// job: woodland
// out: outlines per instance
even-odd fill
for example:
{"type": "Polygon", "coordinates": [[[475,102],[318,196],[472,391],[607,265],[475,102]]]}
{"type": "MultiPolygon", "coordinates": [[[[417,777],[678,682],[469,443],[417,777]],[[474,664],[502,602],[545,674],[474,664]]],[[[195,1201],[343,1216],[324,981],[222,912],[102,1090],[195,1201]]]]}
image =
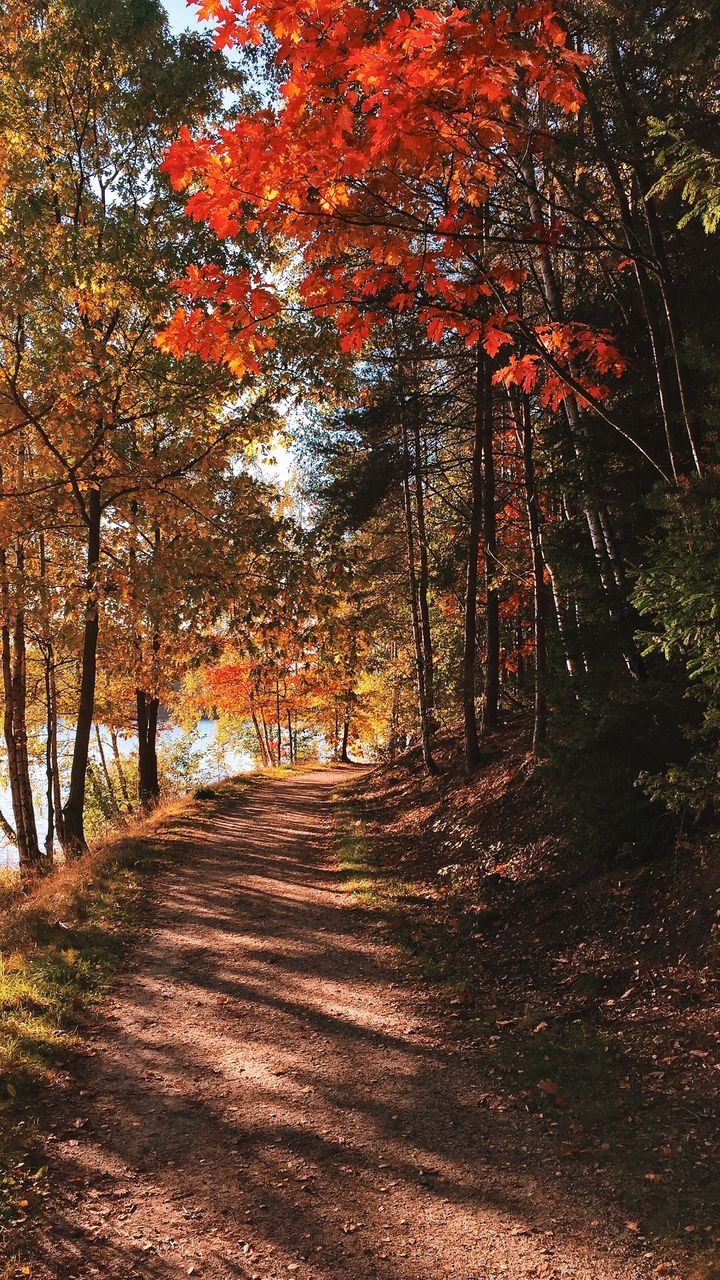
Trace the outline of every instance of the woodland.
{"type": "Polygon", "coordinates": [[[466,777],[480,776],[488,745],[504,723],[526,738],[527,769],[543,769],[586,820],[587,835],[609,860],[631,847],[642,857],[696,823],[712,825],[717,801],[720,676],[718,637],[717,305],[720,160],[717,153],[718,13],[715,4],[416,6],[205,1],[178,36],[154,0],[12,3],[5,5],[0,69],[2,254],[0,325],[2,673],[8,807],[2,829],[30,876],[85,849],[88,834],[159,798],[158,721],[212,715],[266,767],[319,756],[386,760],[417,746],[428,775],[438,772],[438,735],[451,733],[466,777]],[[292,461],[281,481],[266,461],[273,449],[292,461]]]}

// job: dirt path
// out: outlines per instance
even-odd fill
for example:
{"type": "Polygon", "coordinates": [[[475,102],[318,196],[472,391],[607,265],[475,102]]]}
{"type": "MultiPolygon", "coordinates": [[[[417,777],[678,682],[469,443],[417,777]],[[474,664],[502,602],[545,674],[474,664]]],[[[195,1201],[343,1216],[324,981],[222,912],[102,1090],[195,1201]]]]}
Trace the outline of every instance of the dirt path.
{"type": "Polygon", "coordinates": [[[585,1182],[577,1185],[546,1144],[538,1119],[494,1109],[483,1085],[482,1064],[446,1038],[423,990],[398,980],[394,950],[374,938],[363,914],[348,900],[332,862],[328,812],[338,773],[308,773],[260,787],[230,814],[198,824],[196,840],[160,885],[161,909],[136,966],[106,1005],[88,1057],[80,1059],[65,1098],[53,1113],[50,1213],[42,1277],[168,1280],[172,1277],[323,1280],[478,1280],[567,1277],[575,1280],[637,1280],[651,1275],[654,1263],[585,1182]]]}

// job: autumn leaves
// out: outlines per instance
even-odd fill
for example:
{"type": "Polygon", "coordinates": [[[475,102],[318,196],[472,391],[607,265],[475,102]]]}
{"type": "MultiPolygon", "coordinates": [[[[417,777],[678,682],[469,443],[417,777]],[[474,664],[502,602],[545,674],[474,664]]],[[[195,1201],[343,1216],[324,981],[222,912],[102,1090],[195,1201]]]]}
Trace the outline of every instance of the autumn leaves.
{"type": "Polygon", "coordinates": [[[191,190],[186,209],[225,239],[245,232],[257,237],[258,268],[255,276],[211,270],[190,273],[180,288],[194,306],[176,315],[162,342],[177,353],[192,351],[254,371],[282,306],[300,304],[337,324],[342,351],[358,354],[373,331],[410,312],[435,343],[447,332],[459,333],[469,347],[480,342],[493,358],[503,348],[506,357],[495,378],[531,391],[540,381],[548,403],[585,389],[590,399],[607,394],[599,379],[622,372],[623,362],[611,339],[577,323],[539,323],[523,315],[522,287],[533,240],[552,243],[564,234],[559,212],[548,225],[529,225],[523,169],[529,153],[547,148],[546,110],[573,115],[583,102],[578,76],[589,60],[571,49],[563,25],[544,4],[496,14],[416,9],[384,13],[358,5],[296,5],[205,6],[202,13],[218,19],[218,41],[224,45],[252,42],[269,47],[279,68],[275,105],[240,115],[232,127],[199,138],[184,130],[163,163],[176,188],[191,190]],[[292,292],[282,287],[270,266],[273,252],[299,263],[292,292]]]}

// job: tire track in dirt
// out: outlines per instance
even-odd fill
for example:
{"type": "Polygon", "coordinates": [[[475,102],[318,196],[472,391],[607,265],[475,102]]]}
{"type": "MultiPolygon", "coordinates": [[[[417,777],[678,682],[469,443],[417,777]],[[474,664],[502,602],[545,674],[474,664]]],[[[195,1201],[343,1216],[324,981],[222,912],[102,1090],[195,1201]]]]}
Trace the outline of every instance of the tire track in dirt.
{"type": "Polygon", "coordinates": [[[484,1280],[570,1277],[574,1280],[646,1280],[654,1265],[597,1195],[586,1173],[578,1184],[545,1153],[538,1119],[488,1108],[481,1057],[468,1057],[447,1033],[423,988],[397,981],[397,956],[349,899],[333,864],[330,825],[332,795],[348,771],[314,771],[260,785],[230,812],[194,823],[176,863],[160,880],[158,914],[133,968],[117,985],[60,1104],[52,1112],[49,1207],[40,1240],[42,1280],[169,1280],[190,1274],[216,1280],[484,1280]]]}

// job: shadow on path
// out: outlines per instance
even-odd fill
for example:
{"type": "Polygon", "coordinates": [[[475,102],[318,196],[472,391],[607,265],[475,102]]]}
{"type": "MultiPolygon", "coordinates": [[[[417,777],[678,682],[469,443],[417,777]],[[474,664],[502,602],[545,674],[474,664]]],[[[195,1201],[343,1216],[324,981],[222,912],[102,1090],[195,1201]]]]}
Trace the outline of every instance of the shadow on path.
{"type": "Polygon", "coordinates": [[[333,791],[348,775],[331,771],[298,775],[261,786],[229,813],[196,823],[182,841],[180,861],[163,878],[156,924],[134,967],[116,990],[64,1097],[51,1116],[51,1198],[44,1242],[44,1279],[168,1280],[185,1275],[266,1280],[294,1275],[301,1280],[474,1280],[569,1277],[575,1280],[646,1280],[653,1265],[597,1196],[587,1174],[577,1185],[545,1147],[538,1119],[499,1109],[477,1062],[468,1059],[447,1038],[420,991],[397,981],[395,952],[373,936],[364,913],[354,907],[333,867],[329,820],[333,791]]]}

